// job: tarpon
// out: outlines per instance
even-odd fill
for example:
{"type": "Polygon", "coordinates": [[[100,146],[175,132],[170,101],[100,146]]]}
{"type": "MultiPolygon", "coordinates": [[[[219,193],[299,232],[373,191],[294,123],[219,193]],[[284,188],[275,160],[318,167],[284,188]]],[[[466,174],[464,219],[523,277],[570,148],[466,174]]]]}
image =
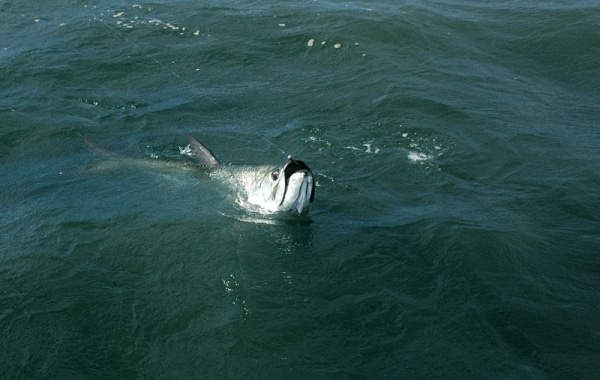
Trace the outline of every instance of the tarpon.
{"type": "MultiPolygon", "coordinates": [[[[265,214],[280,212],[302,213],[314,199],[315,191],[315,183],[313,174],[310,168],[301,160],[296,160],[289,156],[286,163],[282,167],[270,166],[222,165],[207,147],[191,136],[188,136],[189,144],[184,148],[180,148],[180,153],[195,159],[199,169],[207,172],[210,178],[216,179],[230,186],[236,193],[238,203],[248,210],[265,214]]],[[[96,151],[105,154],[113,154],[85,137],[81,135],[86,144],[96,151]]]]}
{"type": "Polygon", "coordinates": [[[210,177],[221,180],[234,188],[237,192],[239,204],[252,210],[267,213],[286,211],[300,213],[314,200],[315,186],[313,172],[304,162],[288,156],[288,160],[282,167],[270,166],[251,166],[221,165],[214,155],[201,143],[190,135],[188,136],[189,144],[184,148],[180,150],[181,154],[194,157],[200,165],[205,166],[209,171],[210,177]]]}

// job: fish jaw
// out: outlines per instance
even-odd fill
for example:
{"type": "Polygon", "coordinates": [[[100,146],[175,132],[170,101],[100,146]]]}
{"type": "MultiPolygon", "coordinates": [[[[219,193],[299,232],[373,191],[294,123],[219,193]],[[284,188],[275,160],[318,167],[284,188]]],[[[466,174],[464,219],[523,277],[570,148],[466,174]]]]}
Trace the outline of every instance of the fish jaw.
{"type": "Polygon", "coordinates": [[[280,206],[281,211],[288,211],[300,214],[309,204],[311,202],[313,185],[314,180],[312,175],[309,171],[301,170],[291,175],[288,181],[286,195],[280,206]]]}

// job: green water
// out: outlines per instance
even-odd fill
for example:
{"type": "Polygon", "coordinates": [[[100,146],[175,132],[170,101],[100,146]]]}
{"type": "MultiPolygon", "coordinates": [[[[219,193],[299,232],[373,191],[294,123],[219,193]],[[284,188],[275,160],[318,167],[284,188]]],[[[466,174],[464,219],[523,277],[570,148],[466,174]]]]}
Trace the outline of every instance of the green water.
{"type": "Polygon", "coordinates": [[[247,3],[180,0],[160,3],[65,1],[51,7],[31,1],[0,1],[0,277],[0,378],[294,378],[594,379],[600,370],[600,198],[600,129],[600,6],[590,1],[531,3],[494,1],[483,4],[461,1],[247,3]],[[162,170],[162,164],[190,163],[179,155],[189,133],[205,143],[223,163],[283,165],[288,154],[306,162],[316,175],[316,199],[305,215],[260,216],[241,209],[230,189],[189,168],[162,170]],[[103,157],[87,149],[78,132],[124,156],[145,160],[145,166],[103,157]]]}

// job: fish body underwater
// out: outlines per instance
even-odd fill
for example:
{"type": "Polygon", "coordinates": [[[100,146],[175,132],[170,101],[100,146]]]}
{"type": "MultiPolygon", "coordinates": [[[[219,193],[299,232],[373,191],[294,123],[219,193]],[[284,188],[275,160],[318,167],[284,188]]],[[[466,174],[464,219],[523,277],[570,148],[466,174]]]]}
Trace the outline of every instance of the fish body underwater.
{"type": "MultiPolygon", "coordinates": [[[[287,162],[280,167],[276,166],[222,165],[206,147],[192,136],[188,136],[189,144],[184,148],[180,148],[180,153],[196,160],[198,169],[207,172],[210,178],[218,180],[228,185],[236,192],[237,202],[243,207],[250,211],[265,214],[270,214],[280,212],[302,213],[314,199],[315,191],[315,184],[313,172],[303,161],[293,159],[289,155],[287,162]]],[[[80,133],[81,137],[92,151],[118,159],[122,157],[110,151],[92,141],[80,133]]],[[[148,160],[143,160],[142,164],[148,160]]]]}

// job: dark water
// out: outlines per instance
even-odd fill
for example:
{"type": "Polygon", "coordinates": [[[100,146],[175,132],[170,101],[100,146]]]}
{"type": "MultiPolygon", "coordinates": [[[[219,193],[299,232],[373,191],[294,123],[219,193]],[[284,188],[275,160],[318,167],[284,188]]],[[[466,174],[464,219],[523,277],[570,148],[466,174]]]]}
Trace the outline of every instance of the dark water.
{"type": "Polygon", "coordinates": [[[50,5],[32,1],[0,1],[0,337],[0,378],[319,378],[592,379],[600,372],[600,5],[595,1],[405,1],[218,2],[181,0],[157,3],[66,1],[50,5]],[[160,170],[157,163],[177,161],[188,132],[205,142],[222,161],[241,164],[281,164],[288,153],[309,163],[317,179],[316,200],[305,216],[262,217],[241,211],[227,189],[187,170],[160,170]],[[87,149],[76,133],[82,133],[123,155],[147,159],[148,168],[101,158],[87,149]]]}

